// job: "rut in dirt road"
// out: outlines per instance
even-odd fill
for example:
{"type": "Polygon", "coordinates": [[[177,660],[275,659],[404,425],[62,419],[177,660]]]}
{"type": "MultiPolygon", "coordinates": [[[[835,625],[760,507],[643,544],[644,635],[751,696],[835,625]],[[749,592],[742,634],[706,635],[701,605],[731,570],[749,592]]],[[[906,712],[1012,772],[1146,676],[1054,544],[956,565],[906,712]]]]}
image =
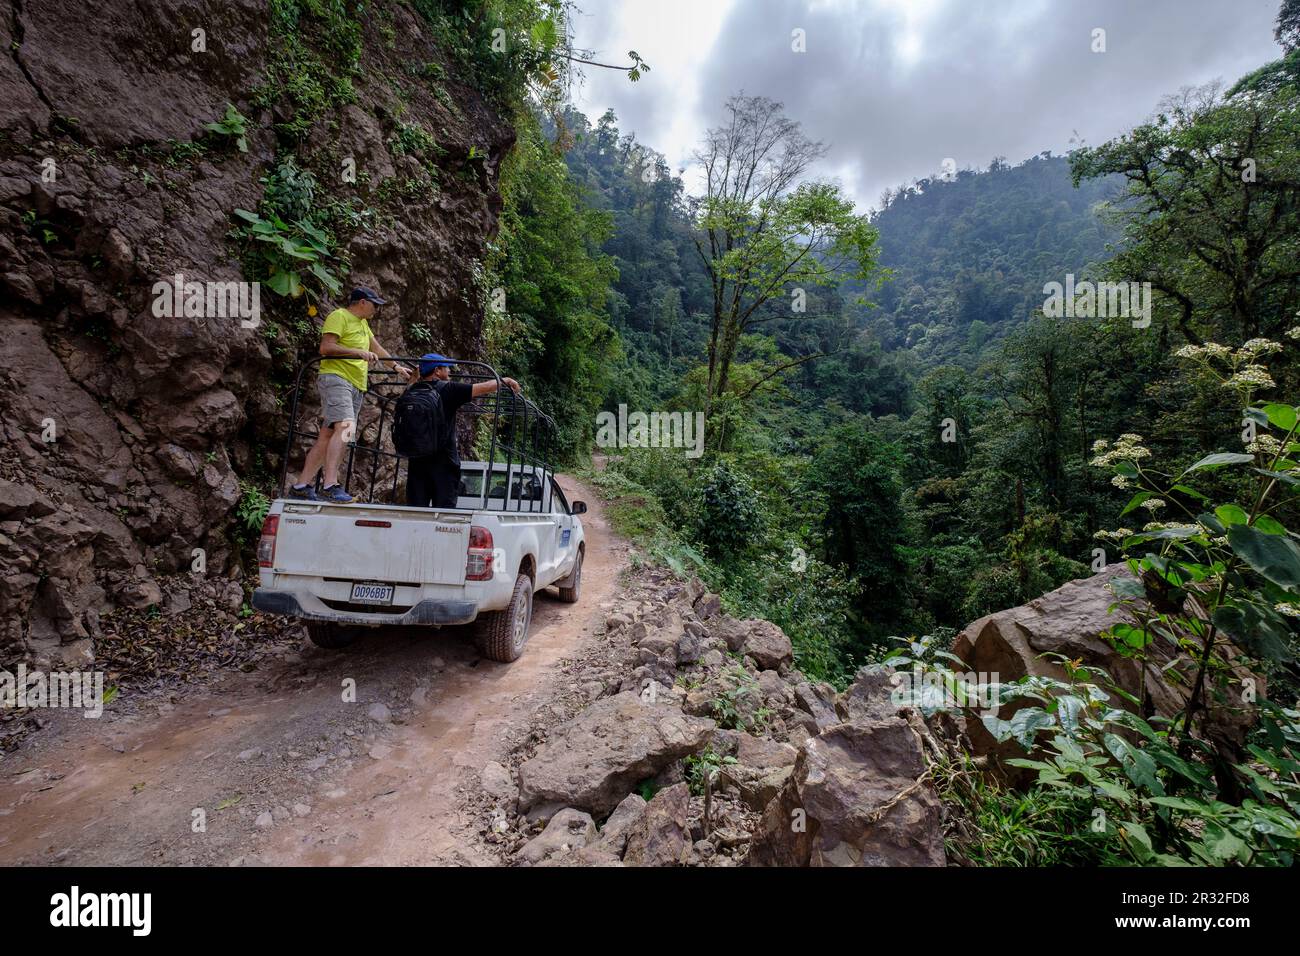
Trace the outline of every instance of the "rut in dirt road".
{"type": "Polygon", "coordinates": [[[343,651],[322,651],[304,640],[299,650],[254,673],[226,673],[208,684],[141,702],[135,715],[107,714],[101,721],[60,714],[14,753],[0,759],[0,863],[60,863],[97,865],[254,863],[328,865],[365,864],[492,863],[467,839],[461,792],[486,764],[501,757],[563,677],[559,663],[574,654],[597,629],[617,589],[628,546],[609,531],[599,499],[571,478],[560,478],[566,496],[588,501],[583,592],[578,604],[566,604],[544,591],[536,596],[530,640],[522,658],[509,666],[480,660],[467,629],[391,629],[343,651]],[[355,702],[342,700],[355,681],[355,702]]]}

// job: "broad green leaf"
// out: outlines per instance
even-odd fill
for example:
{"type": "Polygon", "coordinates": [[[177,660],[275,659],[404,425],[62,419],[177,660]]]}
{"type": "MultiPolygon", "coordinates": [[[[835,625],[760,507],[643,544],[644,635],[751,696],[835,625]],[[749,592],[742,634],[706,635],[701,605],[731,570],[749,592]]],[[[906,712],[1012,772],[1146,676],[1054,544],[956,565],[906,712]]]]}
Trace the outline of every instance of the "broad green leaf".
{"type": "Polygon", "coordinates": [[[1228,861],[1240,856],[1248,850],[1247,844],[1229,831],[1215,828],[1216,832],[1212,834],[1207,831],[1205,845],[1212,856],[1219,861],[1228,861]]]}
{"type": "Polygon", "coordinates": [[[1154,794],[1163,795],[1165,791],[1156,774],[1156,765],[1150,756],[1115,734],[1109,733],[1104,735],[1103,742],[1108,750],[1120,764],[1128,778],[1136,785],[1154,794]]]}
{"type": "Polygon", "coordinates": [[[1150,859],[1154,852],[1151,840],[1145,829],[1141,824],[1134,821],[1126,821],[1121,824],[1121,829],[1129,840],[1140,863],[1150,859]]]}
{"type": "Polygon", "coordinates": [[[1158,796],[1149,798],[1149,802],[1153,804],[1200,815],[1204,814],[1205,806],[1202,802],[1187,798],[1177,797],[1158,796]]]}
{"type": "Polygon", "coordinates": [[[1238,505],[1232,504],[1226,504],[1215,508],[1215,514],[1224,527],[1240,524],[1245,525],[1249,519],[1248,513],[1238,505]]]}
{"type": "Polygon", "coordinates": [[[1146,501],[1154,497],[1154,493],[1147,491],[1136,493],[1120,513],[1121,518],[1142,505],[1146,501]]]}
{"type": "Polygon", "coordinates": [[[267,284],[273,292],[283,296],[296,296],[295,288],[297,284],[297,279],[292,273],[278,271],[272,273],[267,280],[267,284]]]}
{"type": "Polygon", "coordinates": [[[1252,568],[1267,579],[1285,588],[1293,590],[1300,588],[1300,547],[1287,536],[1266,533],[1245,525],[1237,525],[1228,529],[1228,538],[1233,551],[1252,568]]]}
{"type": "Polygon", "coordinates": [[[1014,713],[1009,722],[1012,735],[1027,751],[1033,748],[1035,736],[1040,729],[1053,726],[1055,718],[1040,707],[1027,707],[1014,713]]]}
{"type": "Polygon", "coordinates": [[[1187,469],[1184,474],[1199,470],[1213,469],[1235,464],[1245,464],[1254,462],[1254,455],[1239,453],[1216,453],[1205,457],[1187,469]]]}
{"type": "Polygon", "coordinates": [[[1290,432],[1297,425],[1297,413],[1295,407],[1285,404],[1269,404],[1262,409],[1270,424],[1284,432],[1290,432]]]}
{"type": "Polygon", "coordinates": [[[1267,534],[1279,535],[1283,535],[1287,533],[1286,528],[1281,523],[1271,516],[1265,515],[1259,515],[1255,521],[1253,526],[1257,529],[1267,534]]]}
{"type": "Polygon", "coordinates": [[[1288,485],[1294,486],[1300,484],[1300,477],[1290,473],[1279,471],[1257,468],[1253,468],[1252,471],[1274,479],[1288,485]]]}
{"type": "Polygon", "coordinates": [[[1214,610],[1211,616],[1213,623],[1251,656],[1277,662],[1288,662],[1292,657],[1289,646],[1290,629],[1275,611],[1265,606],[1252,603],[1230,604],[1225,603],[1214,610]]]}

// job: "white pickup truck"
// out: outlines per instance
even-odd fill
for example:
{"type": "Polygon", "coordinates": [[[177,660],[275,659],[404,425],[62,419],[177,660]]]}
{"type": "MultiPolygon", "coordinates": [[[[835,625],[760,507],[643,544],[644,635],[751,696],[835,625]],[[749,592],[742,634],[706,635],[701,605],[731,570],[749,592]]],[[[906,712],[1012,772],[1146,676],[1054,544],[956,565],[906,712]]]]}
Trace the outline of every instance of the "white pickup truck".
{"type": "Polygon", "coordinates": [[[479,650],[492,661],[511,662],[520,657],[528,636],[534,592],[555,585],[561,601],[578,601],[585,545],[581,515],[587,511],[584,502],[569,502],[549,471],[529,464],[466,462],[462,464],[462,480],[456,509],[423,508],[384,504],[330,502],[282,498],[273,502],[265,519],[257,553],[260,583],[251,600],[255,610],[303,619],[312,642],[327,648],[345,647],[367,628],[390,626],[442,626],[477,622],[479,650]]]}

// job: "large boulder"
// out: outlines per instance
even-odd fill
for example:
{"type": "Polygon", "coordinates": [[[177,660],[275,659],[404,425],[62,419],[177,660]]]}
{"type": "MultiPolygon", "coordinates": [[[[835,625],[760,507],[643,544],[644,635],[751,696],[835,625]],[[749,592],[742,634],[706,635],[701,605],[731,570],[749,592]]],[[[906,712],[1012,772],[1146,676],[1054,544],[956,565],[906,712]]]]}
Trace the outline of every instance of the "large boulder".
{"type": "Polygon", "coordinates": [[[572,806],[597,814],[608,814],[636,784],[657,775],[679,759],[703,749],[716,727],[714,720],[686,715],[669,703],[649,703],[634,691],[626,691],[598,701],[556,731],[556,736],[519,768],[520,809],[572,806]]]}
{"type": "Polygon", "coordinates": [[[878,720],[839,724],[807,741],[799,753],[791,777],[763,812],[746,864],[754,866],[945,866],[939,799],[928,779],[920,741],[908,723],[897,716],[878,720]]]}
{"type": "MultiPolygon", "coordinates": [[[[1142,701],[1144,711],[1170,717],[1185,708],[1197,663],[1161,639],[1148,645],[1149,664],[1121,655],[1100,635],[1118,623],[1133,623],[1121,608],[1112,609],[1118,599],[1112,587],[1118,579],[1132,576],[1121,564],[1084,579],[1075,580],[1024,605],[985,616],[967,626],[954,643],[953,651],[981,681],[1008,683],[1029,675],[1067,679],[1064,670],[1044,655],[1060,655],[1106,671],[1118,687],[1142,701]]],[[[1251,707],[1226,701],[1215,704],[1211,711],[1210,736],[1222,745],[1239,747],[1254,719],[1251,707]]],[[[1025,755],[1014,739],[999,744],[978,720],[966,722],[974,752],[1001,757],[1025,755]]],[[[1010,702],[1001,708],[998,715],[1005,719],[1016,710],[1033,702],[1010,702]]],[[[1260,689],[1264,679],[1240,668],[1238,677],[1253,679],[1260,689]]],[[[1117,706],[1128,705],[1116,696],[1117,706]]]]}

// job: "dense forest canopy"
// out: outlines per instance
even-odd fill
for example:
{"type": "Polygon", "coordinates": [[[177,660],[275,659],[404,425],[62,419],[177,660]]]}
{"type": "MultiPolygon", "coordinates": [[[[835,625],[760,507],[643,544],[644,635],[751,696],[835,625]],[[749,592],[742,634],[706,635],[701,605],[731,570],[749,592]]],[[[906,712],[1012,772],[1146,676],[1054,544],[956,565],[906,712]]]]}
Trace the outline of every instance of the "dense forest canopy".
{"type": "MultiPolygon", "coordinates": [[[[892,632],[958,628],[978,615],[1029,599],[1121,553],[1097,547],[1128,499],[1093,463],[1093,443],[1132,432],[1180,463],[1234,446],[1241,416],[1235,395],[1213,388],[1175,356],[1180,346],[1215,342],[1234,349],[1259,336],[1280,339],[1296,310],[1294,73],[1290,54],[1225,90],[1211,86],[1153,105],[1152,120],[1102,146],[932,176],[886,191],[877,210],[859,210],[808,171],[825,145],[811,142],[779,103],[735,96],[726,103],[731,119],[701,142],[703,170],[746,124],[767,134],[771,179],[747,195],[712,177],[694,192],[658,151],[621,127],[612,111],[594,119],[555,103],[528,129],[529,166],[564,182],[529,185],[521,170],[503,247],[512,299],[507,367],[533,378],[574,424],[564,445],[575,455],[586,449],[595,411],[628,408],[706,411],[708,454],[698,461],[620,449],[610,479],[636,489],[657,548],[704,570],[805,637],[803,653],[829,676],[848,673],[892,632]],[[1149,282],[1151,324],[1112,315],[1053,318],[1043,312],[1048,283],[1149,282]],[[827,583],[812,596],[784,571],[795,552],[827,583]],[[781,269],[814,243],[815,275],[781,276],[781,269]],[[765,268],[778,278],[773,288],[728,286],[765,268]],[[748,522],[746,535],[718,532],[748,522]]],[[[1289,355],[1275,362],[1279,387],[1292,381],[1289,355]]]]}

